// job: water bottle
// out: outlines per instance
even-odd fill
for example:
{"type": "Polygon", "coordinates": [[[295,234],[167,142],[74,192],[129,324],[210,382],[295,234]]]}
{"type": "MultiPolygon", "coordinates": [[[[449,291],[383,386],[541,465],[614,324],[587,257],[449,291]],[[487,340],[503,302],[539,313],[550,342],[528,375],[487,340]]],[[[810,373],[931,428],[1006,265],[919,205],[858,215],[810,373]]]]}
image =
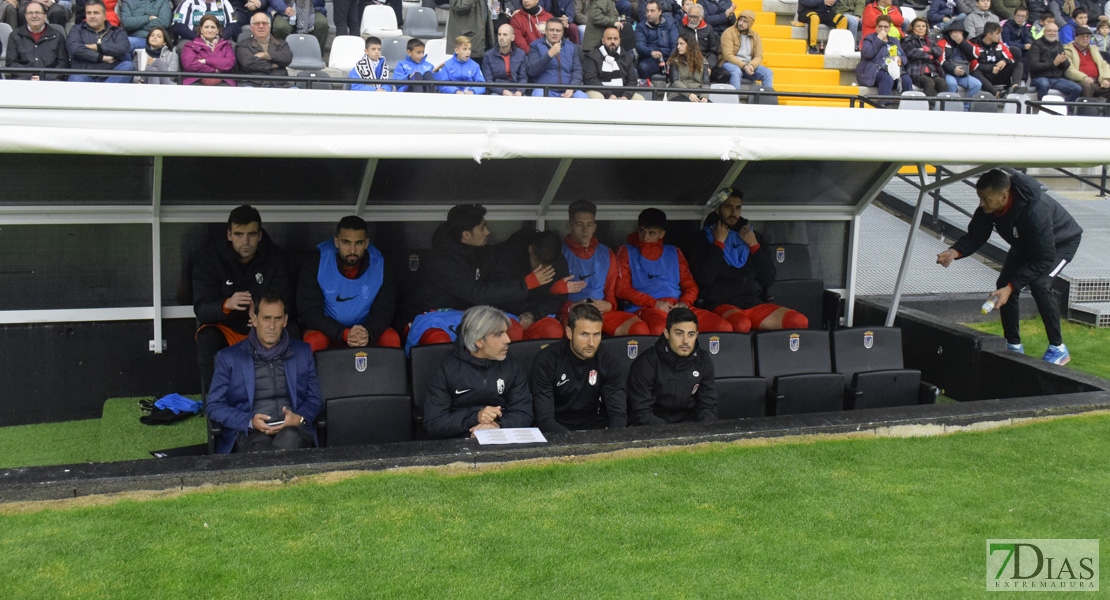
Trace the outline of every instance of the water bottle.
{"type": "Polygon", "coordinates": [[[294,33],[297,21],[296,13],[295,13],[290,17],[288,19],[289,25],[294,28],[294,33]]]}
{"type": "Polygon", "coordinates": [[[987,299],[987,300],[981,307],[982,314],[987,314],[992,311],[995,307],[995,298],[992,296],[987,299]]]}

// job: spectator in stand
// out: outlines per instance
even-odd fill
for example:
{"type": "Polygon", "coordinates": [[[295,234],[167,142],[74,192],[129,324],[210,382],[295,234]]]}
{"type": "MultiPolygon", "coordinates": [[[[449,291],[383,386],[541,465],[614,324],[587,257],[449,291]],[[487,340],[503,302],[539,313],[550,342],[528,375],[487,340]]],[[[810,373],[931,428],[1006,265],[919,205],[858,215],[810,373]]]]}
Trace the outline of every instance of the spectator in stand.
{"type": "Polygon", "coordinates": [[[994,13],[990,11],[992,0],[976,0],[976,7],[972,12],[968,13],[964,21],[964,25],[969,39],[973,39],[978,37],[983,33],[986,23],[999,23],[999,19],[994,13]]]}
{"type": "MultiPolygon", "coordinates": [[[[66,39],[62,34],[47,25],[47,10],[41,2],[32,2],[27,5],[26,26],[15,28],[7,40],[3,40],[6,54],[6,66],[22,68],[58,68],[63,69],[69,67],[69,57],[66,46],[66,39]]],[[[7,75],[15,79],[44,80],[61,80],[64,75],[48,74],[30,74],[22,73],[7,75]]]]}
{"type": "Polygon", "coordinates": [[[326,10],[325,0],[270,0],[270,6],[273,10],[275,15],[272,27],[272,34],[283,40],[292,34],[305,34],[314,36],[319,43],[321,52],[324,52],[329,34],[329,25],[326,10]]]}
{"type": "MultiPolygon", "coordinates": [[[[1074,2],[1070,0],[1049,0],[1049,11],[1054,18],[1058,27],[1062,27],[1071,22],[1071,13],[1076,7],[1074,2]]],[[[1042,21],[1046,18],[1042,15],[1042,21]]]]}
{"type": "MultiPolygon", "coordinates": [[[[155,27],[147,36],[145,47],[136,54],[137,60],[143,61],[139,68],[149,73],[171,73],[180,71],[180,60],[176,52],[166,43],[170,38],[169,31],[162,27],[155,27]]],[[[158,85],[175,85],[179,82],[175,78],[155,75],[148,75],[140,78],[139,83],[158,85]]]]}
{"type": "Polygon", "coordinates": [[[314,352],[329,348],[363,347],[372,346],[400,348],[400,339],[396,331],[389,327],[393,319],[396,296],[396,282],[381,253],[369,240],[367,222],[356,216],[346,216],[339,221],[334,237],[317,245],[317,252],[301,269],[297,292],[300,322],[304,329],[303,340],[309,344],[314,352]]]}
{"type": "Polygon", "coordinates": [[[1044,15],[1052,15],[1048,0],[1027,0],[1026,4],[1028,11],[1028,20],[1034,27],[1039,26],[1043,26],[1042,20],[1044,15]]]}
{"type": "Polygon", "coordinates": [[[889,29],[888,36],[897,40],[901,38],[904,18],[899,7],[893,5],[891,0],[877,0],[866,5],[864,9],[860,33],[861,39],[861,52],[862,50],[862,40],[875,33],[877,20],[881,16],[886,16],[892,25],[889,29]]]}
{"type": "Polygon", "coordinates": [[[1096,33],[1092,36],[1092,45],[1098,48],[1104,59],[1110,58],[1110,22],[1103,21],[1099,23],[1096,33]]]}
{"type": "Polygon", "coordinates": [[[1032,27],[1028,20],[1028,8],[1020,7],[1014,11],[1013,17],[1009,19],[1003,24],[1002,35],[1002,40],[1010,49],[1015,58],[1020,56],[1025,74],[1029,74],[1029,51],[1033,42],[1032,27]]]}
{"type": "Polygon", "coordinates": [[[582,39],[582,45],[587,51],[597,47],[600,43],[605,27],[615,26],[623,30],[624,24],[618,11],[614,0],[589,0],[587,11],[587,20],[585,33],[582,39]]]}
{"type": "Polygon", "coordinates": [[[847,29],[853,33],[857,46],[860,39],[860,29],[862,21],[863,12],[866,4],[866,0],[840,0],[836,5],[836,11],[848,20],[847,29]]]}
{"type": "MultiPolygon", "coordinates": [[[[434,71],[436,80],[463,83],[479,83],[484,82],[481,68],[476,61],[471,60],[472,45],[466,36],[460,36],[455,39],[454,54],[442,65],[434,71]]],[[[438,92],[450,94],[481,95],[485,94],[485,88],[471,85],[438,86],[438,92]]]]}
{"type": "Polygon", "coordinates": [[[762,65],[763,55],[762,41],[759,33],[754,31],[755,13],[750,10],[743,10],[734,26],[728,28],[721,38],[721,49],[722,65],[729,74],[729,83],[737,90],[741,89],[742,80],[759,81],[764,88],[773,89],[773,72],[767,67],[762,65]]]}
{"type": "Polygon", "coordinates": [[[433,438],[474,437],[474,432],[485,429],[529,427],[533,421],[532,400],[528,385],[528,376],[515,359],[508,357],[509,337],[507,333],[511,320],[501,311],[490,306],[474,306],[463,315],[455,344],[428,380],[424,411],[424,427],[433,438]]]}
{"type": "Polygon", "coordinates": [[[707,308],[728,321],[736,332],[747,332],[752,330],[806,329],[809,320],[799,312],[764,301],[767,289],[774,284],[776,273],[771,249],[767,248],[764,240],[741,215],[743,193],[733,188],[726,188],[727,198],[705,219],[705,227],[691,249],[692,272],[700,290],[700,296],[707,308]]]}
{"type": "Polygon", "coordinates": [[[672,55],[669,62],[668,83],[670,87],[686,89],[691,91],[685,92],[668,92],[668,100],[673,101],[686,101],[700,103],[710,102],[706,95],[694,92],[709,86],[709,70],[701,54],[693,34],[685,31],[680,37],[675,51],[672,55]]]}
{"type": "Polygon", "coordinates": [[[192,40],[196,38],[201,19],[207,15],[212,15],[223,28],[235,22],[236,16],[235,10],[229,0],[182,0],[175,10],[173,18],[172,33],[180,40],[192,40]]]}
{"type": "Polygon", "coordinates": [[[1069,80],[1077,82],[1082,86],[1082,97],[1095,97],[1103,99],[1110,99],[1110,67],[1096,48],[1090,44],[1092,35],[1089,29],[1083,27],[1077,29],[1074,42],[1063,46],[1070,65],[1065,75],[1069,80]]]}
{"type": "MultiPolygon", "coordinates": [[[[369,81],[376,80],[385,80],[390,78],[389,69],[382,55],[382,44],[380,39],[374,36],[367,36],[364,45],[364,54],[348,74],[348,79],[360,79],[369,81]]],[[[391,86],[370,82],[350,85],[352,91],[391,91],[391,86]]]]}
{"type": "Polygon", "coordinates": [[[705,11],[703,19],[720,35],[723,35],[724,31],[736,22],[736,17],[734,16],[735,8],[731,0],[698,0],[698,4],[702,5],[705,11]]]}
{"type": "MultiPolygon", "coordinates": [[[[107,14],[106,21],[114,26],[120,26],[119,16],[117,12],[118,0],[104,0],[107,14]]],[[[82,23],[86,20],[85,12],[86,0],[72,0],[71,5],[75,25],[82,23]]],[[[57,24],[65,25],[65,22],[57,24]]]]}
{"type": "Polygon", "coordinates": [[[568,208],[570,233],[564,237],[562,252],[575,279],[586,282],[586,287],[578,291],[568,293],[568,302],[560,312],[565,314],[576,305],[585,304],[593,305],[602,313],[603,331],[606,336],[649,335],[649,329],[645,323],[631,313],[617,309],[616,288],[619,268],[615,253],[596,239],[596,205],[587,200],[579,200],[571,203],[568,208]]]}
{"type": "MultiPolygon", "coordinates": [[[[288,76],[287,66],[292,62],[293,55],[288,43],[271,35],[271,21],[269,15],[264,12],[258,12],[250,17],[250,37],[237,44],[235,50],[237,63],[240,73],[279,76],[288,76]]],[[[243,81],[240,85],[266,87],[290,87],[292,83],[265,81],[243,81]]]]}
{"type": "MultiPolygon", "coordinates": [[[[68,35],[66,45],[72,69],[128,71],[134,69],[131,59],[131,48],[125,30],[107,22],[105,16],[106,9],[102,0],[88,0],[85,6],[86,21],[73,27],[68,35]]],[[[69,81],[84,82],[130,83],[132,78],[127,76],[92,77],[84,75],[71,75],[69,81]]]]}
{"type": "Polygon", "coordinates": [[[588,23],[588,11],[590,3],[590,0],[574,0],[575,10],[575,14],[573,20],[573,25],[575,29],[579,31],[580,39],[584,39],[584,32],[588,23]]]}
{"type": "Polygon", "coordinates": [[[510,21],[514,36],[513,43],[527,54],[532,42],[544,36],[544,24],[554,17],[540,6],[539,0],[522,0],[523,7],[514,13],[510,21]]]}
{"type": "Polygon", "coordinates": [[[1088,21],[1088,14],[1085,8],[1076,8],[1072,14],[1072,21],[1059,29],[1059,39],[1062,44],[1066,44],[1071,43],[1074,39],[1076,31],[1078,27],[1087,27],[1088,21]]]}
{"type": "Polygon", "coordinates": [[[977,53],[972,65],[972,75],[980,81],[985,92],[1001,98],[1010,93],[1024,94],[1028,89],[1021,85],[1024,69],[1020,55],[1014,56],[1007,45],[1001,42],[1001,26],[993,21],[984,25],[983,34],[978,38],[973,38],[969,41],[977,53]]]}
{"type": "Polygon", "coordinates": [[[902,45],[907,58],[907,64],[906,69],[912,81],[928,96],[936,96],[938,92],[948,91],[943,68],[941,64],[943,56],[943,49],[929,40],[929,28],[928,23],[925,19],[918,17],[911,22],[910,31],[905,38],[902,45]]]}
{"type": "Polygon", "coordinates": [[[488,0],[450,0],[449,6],[450,16],[447,23],[446,32],[446,38],[450,40],[456,40],[460,37],[469,37],[471,50],[480,59],[483,55],[492,45],[496,37],[493,21],[491,15],[488,0]]]}
{"type": "MultiPolygon", "coordinates": [[[[206,15],[201,18],[197,37],[185,44],[182,54],[183,71],[190,72],[221,74],[233,72],[236,66],[234,45],[226,39],[221,39],[222,29],[216,17],[212,15],[206,15]]],[[[235,86],[236,82],[232,80],[213,78],[192,78],[184,78],[183,85],[190,85],[198,83],[204,85],[220,85],[235,86]]]]}
{"type": "Polygon", "coordinates": [[[666,315],[665,330],[653,346],[636,358],[629,370],[627,389],[629,421],[631,425],[651,425],[699,421],[705,422],[717,420],[717,397],[715,387],[714,365],[709,354],[700,350],[697,345],[699,321],[688,308],[678,307],[666,315]]]}
{"type": "MultiPolygon", "coordinates": [[[[500,83],[505,85],[527,83],[526,62],[526,52],[517,46],[514,39],[515,35],[515,28],[510,24],[506,23],[498,26],[497,39],[498,45],[486,52],[482,62],[482,72],[484,80],[489,83],[500,83]]],[[[487,86],[487,92],[493,95],[516,96],[522,96],[524,92],[523,88],[503,87],[493,87],[487,86]]]]}
{"type": "MultiPolygon", "coordinates": [[[[0,0],[0,22],[7,23],[14,31],[26,24],[25,12],[30,0],[0,0]]],[[[72,0],[32,0],[39,2],[45,9],[47,23],[65,26],[72,15],[70,8],[72,0]]],[[[8,40],[0,40],[0,45],[6,44],[8,40]]],[[[112,1],[113,8],[116,0],[112,1]]]]}
{"type": "Polygon", "coordinates": [[[1025,8],[1025,0],[993,0],[990,9],[998,17],[1001,22],[1012,18],[1015,10],[1019,8],[1025,8]]]}
{"type": "Polygon", "coordinates": [[[1030,54],[1031,80],[1037,91],[1038,99],[1042,99],[1052,88],[1064,94],[1067,101],[1075,101],[1083,91],[1080,83],[1066,79],[1066,72],[1072,67],[1059,37],[1058,29],[1055,23],[1049,23],[1045,28],[1043,37],[1033,43],[1030,54]]]}
{"type": "Polygon", "coordinates": [[[942,66],[944,70],[948,91],[957,92],[959,87],[966,89],[968,96],[973,96],[981,91],[982,84],[979,80],[971,76],[971,69],[970,65],[975,56],[975,49],[966,39],[966,33],[963,28],[962,21],[951,23],[937,44],[943,51],[942,66]]]}
{"type": "Polygon", "coordinates": [[[228,218],[225,240],[207,247],[198,254],[193,270],[194,312],[200,325],[195,335],[198,361],[202,380],[202,392],[207,393],[213,374],[214,358],[218,351],[245,340],[250,332],[256,304],[266,292],[276,292],[284,301],[288,311],[291,315],[296,283],[292,275],[291,261],[285,251],[274,243],[261,225],[261,218],[257,210],[245,204],[232,210],[228,218]]]}
{"type": "Polygon", "coordinates": [[[269,0],[229,0],[235,11],[235,18],[233,22],[225,26],[224,36],[235,44],[245,27],[249,27],[255,14],[265,14],[269,18],[271,13],[269,0]]]}
{"type": "Polygon", "coordinates": [[[960,14],[957,0],[931,0],[927,16],[929,24],[937,31],[944,31],[956,20],[961,20],[966,16],[960,14]]]}
{"type": "MultiPolygon", "coordinates": [[[[908,73],[904,71],[906,56],[897,40],[889,34],[892,29],[890,16],[880,15],[875,21],[875,32],[865,37],[861,43],[861,59],[856,68],[856,74],[859,85],[877,87],[880,95],[887,96],[899,91],[912,91],[912,82],[908,73]]],[[[893,102],[889,100],[881,100],[878,105],[888,108],[893,102]]]]}
{"type": "MultiPolygon", "coordinates": [[[[563,26],[560,20],[550,20],[545,29],[545,37],[533,42],[527,60],[526,69],[530,83],[545,84],[559,84],[582,85],[582,69],[578,47],[563,39],[563,26]]],[[[588,98],[584,92],[576,90],[549,88],[547,96],[569,98],[588,98]]],[[[544,89],[538,88],[533,91],[532,96],[544,96],[544,89]]]]}
{"type": "Polygon", "coordinates": [[[836,6],[839,0],[801,0],[799,11],[802,23],[808,23],[808,47],[811,54],[817,53],[817,41],[819,26],[823,24],[830,28],[845,29],[849,26],[847,19],[837,11],[836,6]]]}
{"type": "Polygon", "coordinates": [[[127,32],[132,50],[137,50],[145,47],[147,42],[147,36],[155,27],[170,28],[172,21],[172,6],[169,0],[122,0],[120,7],[120,18],[122,26],[127,32]]]}
{"type": "Polygon", "coordinates": [[[619,269],[616,292],[618,299],[626,300],[633,305],[625,310],[633,313],[646,323],[654,336],[662,333],[666,326],[667,313],[679,307],[690,308],[696,314],[700,330],[732,332],[732,326],[723,318],[706,310],[692,307],[698,296],[698,286],[681,251],[674,246],[663,244],[667,220],[664,211],[649,207],[638,215],[638,231],[627,236],[627,243],[618,252],[619,269]]]}
{"type": "MultiPolygon", "coordinates": [[[[573,27],[576,11],[574,0],[536,0],[541,12],[550,16],[540,18],[541,23],[545,22],[551,18],[559,19],[563,22],[566,36],[572,42],[578,44],[580,39],[577,27],[573,27]]],[[[512,17],[516,16],[519,11],[524,9],[523,0],[506,0],[507,10],[512,17]]],[[[529,44],[544,33],[541,26],[537,35],[527,42],[529,44]]],[[[522,48],[526,53],[528,48],[522,48]]],[[[507,19],[510,24],[512,19],[507,19]]],[[[500,0],[492,0],[496,3],[500,0]]]]}
{"type": "Polygon", "coordinates": [[[652,76],[663,72],[667,60],[675,50],[678,35],[677,30],[673,22],[663,16],[658,0],[648,0],[645,7],[645,20],[639,23],[635,31],[637,40],[637,53],[639,60],[637,71],[641,77],[648,79],[652,76]]]}
{"type": "MultiPolygon", "coordinates": [[[[612,25],[604,31],[601,46],[586,53],[583,62],[583,79],[585,85],[623,87],[636,87],[638,80],[638,74],[632,53],[622,51],[620,44],[620,31],[612,25]]],[[[617,91],[606,93],[594,90],[586,92],[589,97],[595,99],[634,100],[643,101],[643,96],[632,91],[617,91]]]]}
{"type": "Polygon", "coordinates": [[[365,5],[359,0],[333,0],[333,18],[336,30],[335,36],[350,35],[361,35],[361,22],[362,12],[365,5]]]}
{"type": "Polygon", "coordinates": [[[727,81],[729,72],[720,67],[720,36],[702,19],[704,8],[700,5],[692,2],[692,5],[681,21],[678,30],[679,34],[686,32],[691,33],[697,41],[697,45],[710,71],[719,71],[711,76],[713,80],[727,81]]]}
{"type": "MultiPolygon", "coordinates": [[[[414,38],[407,41],[406,52],[406,58],[400,61],[395,67],[393,73],[393,79],[406,81],[419,80],[434,80],[434,74],[435,66],[425,58],[426,45],[422,40],[414,38]]],[[[409,85],[395,85],[389,86],[392,91],[405,92],[411,90],[409,85]]],[[[435,92],[435,87],[425,87],[411,86],[414,92],[435,92]]]]}

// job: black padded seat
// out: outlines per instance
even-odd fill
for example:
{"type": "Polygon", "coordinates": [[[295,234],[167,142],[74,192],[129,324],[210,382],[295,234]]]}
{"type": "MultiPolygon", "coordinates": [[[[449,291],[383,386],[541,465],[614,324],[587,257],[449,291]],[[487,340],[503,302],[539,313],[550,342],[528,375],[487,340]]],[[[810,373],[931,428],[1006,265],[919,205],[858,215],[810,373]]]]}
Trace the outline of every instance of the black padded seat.
{"type": "Polygon", "coordinates": [[[715,382],[718,398],[718,418],[723,419],[763,416],[767,415],[767,380],[756,375],[751,335],[744,333],[703,333],[698,336],[699,349],[709,355],[714,365],[715,382]]]}
{"type": "Polygon", "coordinates": [[[406,376],[407,372],[405,355],[402,349],[368,347],[326,350],[315,353],[317,371],[325,412],[328,418],[327,445],[333,446],[373,444],[412,440],[412,400],[406,376]]]}
{"type": "Polygon", "coordinates": [[[835,411],[843,410],[845,389],[843,375],[832,372],[828,332],[811,330],[761,331],[754,336],[758,374],[771,382],[768,397],[772,414],[777,415],[835,411]]]}
{"type": "Polygon", "coordinates": [[[897,328],[877,327],[858,327],[832,332],[832,347],[834,370],[843,374],[849,393],[848,408],[874,408],[936,403],[937,388],[930,384],[921,382],[921,371],[904,368],[901,331],[897,328]]]}

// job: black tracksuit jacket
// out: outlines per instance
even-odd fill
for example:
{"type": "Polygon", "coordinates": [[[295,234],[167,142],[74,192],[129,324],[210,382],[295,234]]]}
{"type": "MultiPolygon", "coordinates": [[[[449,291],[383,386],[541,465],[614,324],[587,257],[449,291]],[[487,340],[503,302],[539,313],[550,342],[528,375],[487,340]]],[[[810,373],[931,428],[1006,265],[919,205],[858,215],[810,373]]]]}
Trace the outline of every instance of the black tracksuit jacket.
{"type": "Polygon", "coordinates": [[[613,356],[606,347],[600,347],[592,358],[584,360],[574,354],[568,340],[562,340],[540,351],[534,359],[531,376],[531,385],[534,413],[538,427],[545,432],[562,432],[573,430],[626,427],[627,423],[627,406],[625,390],[627,371],[623,360],[613,356]],[[590,384],[590,372],[596,372],[594,382],[590,384]]]}
{"type": "Polygon", "coordinates": [[[424,407],[424,425],[430,436],[438,438],[465,437],[470,435],[470,429],[478,424],[478,413],[487,406],[498,406],[502,408],[501,428],[529,427],[533,422],[532,403],[526,374],[511,356],[502,361],[474,358],[463,345],[461,335],[428,381],[424,407]]]}
{"type": "Polygon", "coordinates": [[[717,419],[717,399],[714,381],[714,367],[709,355],[696,346],[694,351],[689,357],[679,357],[672,352],[665,337],[660,336],[655,345],[637,358],[630,368],[627,386],[630,423],[634,425],[648,425],[694,421],[712,421],[717,419]]]}
{"type": "Polygon", "coordinates": [[[227,241],[210,246],[204,249],[197,258],[193,268],[193,284],[194,312],[201,324],[223,324],[244,335],[249,333],[247,325],[249,315],[247,310],[224,313],[222,304],[238,291],[249,291],[256,305],[261,295],[268,290],[275,290],[284,299],[287,314],[295,318],[295,282],[292,272],[291,260],[285,250],[273,243],[264,229],[255,256],[245,265],[240,263],[238,255],[227,241]]]}

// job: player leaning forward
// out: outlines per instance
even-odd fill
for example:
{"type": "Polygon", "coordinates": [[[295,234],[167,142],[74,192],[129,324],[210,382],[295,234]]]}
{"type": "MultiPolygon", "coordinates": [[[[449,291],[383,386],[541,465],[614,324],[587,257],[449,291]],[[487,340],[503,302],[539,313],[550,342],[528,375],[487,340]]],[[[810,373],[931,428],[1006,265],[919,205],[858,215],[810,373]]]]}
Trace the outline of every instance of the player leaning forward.
{"type": "Polygon", "coordinates": [[[990,296],[998,306],[1008,349],[1024,353],[1020,338],[1018,297],[1023,287],[1028,286],[1044,323],[1049,345],[1043,357],[1045,361],[1063,365],[1070,361],[1070,355],[1062,340],[1059,310],[1052,292],[1052,281],[1074,257],[1081,240],[1082,230],[1069,213],[1052,198],[1042,193],[1039,183],[1029,176],[1014,171],[994,169],[982,175],[975,186],[981,202],[968,227],[968,232],[949,249],[937,255],[937,262],[947,268],[953,260],[971,255],[987,242],[993,229],[1011,245],[996,284],[997,289],[990,296]]]}

